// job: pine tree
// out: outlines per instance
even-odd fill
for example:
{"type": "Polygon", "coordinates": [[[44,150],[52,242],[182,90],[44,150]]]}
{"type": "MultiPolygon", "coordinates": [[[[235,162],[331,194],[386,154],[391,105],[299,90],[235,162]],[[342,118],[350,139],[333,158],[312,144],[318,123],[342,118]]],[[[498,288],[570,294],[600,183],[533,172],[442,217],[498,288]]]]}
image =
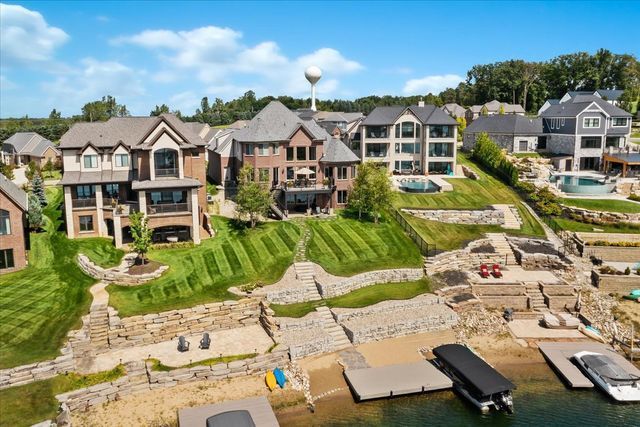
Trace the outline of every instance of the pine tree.
{"type": "Polygon", "coordinates": [[[36,230],[42,227],[44,222],[42,211],[42,207],[38,198],[34,193],[30,193],[28,197],[28,209],[27,214],[29,225],[30,230],[36,230]]]}
{"type": "Polygon", "coordinates": [[[35,173],[35,174],[31,183],[32,191],[37,197],[39,201],[41,206],[45,206],[47,203],[43,181],[39,173],[35,173]]]}

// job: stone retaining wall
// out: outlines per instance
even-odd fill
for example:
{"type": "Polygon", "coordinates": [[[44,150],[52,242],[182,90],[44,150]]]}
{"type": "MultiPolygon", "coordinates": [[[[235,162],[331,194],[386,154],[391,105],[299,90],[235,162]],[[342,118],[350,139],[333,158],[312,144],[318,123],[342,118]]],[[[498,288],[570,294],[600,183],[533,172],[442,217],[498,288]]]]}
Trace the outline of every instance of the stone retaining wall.
{"type": "Polygon", "coordinates": [[[92,262],[88,257],[82,254],[78,254],[77,261],[80,268],[88,275],[96,279],[111,283],[116,283],[120,285],[131,286],[135,286],[160,277],[169,267],[165,265],[160,266],[155,272],[139,275],[132,275],[125,272],[135,263],[136,254],[128,254],[124,256],[121,265],[117,267],[109,269],[105,269],[92,262]]]}
{"type": "Polygon", "coordinates": [[[110,312],[108,337],[110,348],[121,348],[139,345],[151,344],[170,340],[181,335],[189,335],[215,331],[221,329],[230,329],[259,323],[261,312],[258,299],[243,299],[236,301],[229,301],[205,304],[185,309],[168,311],[159,313],[135,316],[120,319],[115,311],[110,312]]]}
{"type": "Polygon", "coordinates": [[[473,180],[479,180],[480,178],[478,174],[470,168],[465,165],[461,165],[461,166],[464,176],[473,180]]]}
{"type": "Polygon", "coordinates": [[[496,264],[505,265],[505,256],[497,253],[473,253],[466,249],[453,251],[445,252],[434,257],[428,259],[425,268],[427,275],[431,275],[450,270],[469,271],[478,271],[480,265],[485,264],[489,265],[496,264]]]}
{"type": "Polygon", "coordinates": [[[422,269],[418,268],[412,269],[407,268],[403,269],[386,270],[367,272],[346,278],[338,282],[323,284],[318,282],[318,290],[323,298],[329,298],[342,295],[367,286],[378,284],[413,281],[418,280],[424,277],[424,273],[422,269]]]}
{"type": "Polygon", "coordinates": [[[56,359],[29,364],[6,369],[0,370],[0,389],[27,384],[53,377],[59,374],[74,370],[75,366],[71,349],[67,344],[63,350],[63,355],[57,357],[56,359]]]}
{"type": "Polygon", "coordinates": [[[640,260],[640,247],[628,247],[606,246],[584,246],[582,253],[582,257],[587,257],[594,256],[605,261],[630,262],[636,262],[640,260]]]}
{"type": "Polygon", "coordinates": [[[97,405],[117,400],[126,395],[160,388],[171,387],[186,383],[200,381],[214,381],[264,373],[268,370],[285,364],[289,359],[287,349],[282,349],[266,354],[247,359],[207,366],[198,366],[191,368],[176,369],[168,372],[156,372],[151,370],[151,366],[145,366],[145,362],[132,362],[125,365],[127,375],[116,380],[61,394],[56,396],[62,407],[70,411],[86,410],[97,405]]]}
{"type": "Polygon", "coordinates": [[[625,222],[629,223],[640,224],[640,213],[624,213],[612,212],[596,211],[565,205],[561,205],[564,215],[569,216],[579,216],[583,222],[588,222],[592,221],[599,222],[625,222]]]}
{"type": "Polygon", "coordinates": [[[525,243],[544,246],[551,250],[556,250],[555,245],[547,240],[509,237],[507,239],[510,243],[516,259],[523,269],[528,270],[570,270],[574,268],[573,265],[568,258],[564,258],[554,254],[540,253],[533,253],[525,252],[518,247],[518,243],[525,243]]]}
{"type": "Polygon", "coordinates": [[[561,311],[567,309],[574,311],[577,300],[577,294],[573,286],[568,285],[548,284],[542,284],[542,288],[541,291],[545,301],[545,304],[553,311],[561,311]]]}
{"type": "Polygon", "coordinates": [[[337,323],[341,323],[356,318],[367,316],[373,314],[378,314],[411,309],[418,307],[431,306],[445,303],[445,299],[432,294],[425,294],[406,300],[389,300],[361,308],[354,309],[346,308],[335,308],[331,309],[332,314],[337,323]]]}
{"type": "Polygon", "coordinates": [[[292,360],[300,359],[308,356],[327,353],[334,351],[334,341],[332,336],[322,328],[311,328],[307,329],[302,329],[290,330],[282,334],[282,340],[281,344],[288,347],[290,356],[292,360]]]}
{"type": "Polygon", "coordinates": [[[529,297],[525,295],[519,296],[486,295],[479,297],[483,305],[488,308],[496,308],[501,309],[509,307],[515,310],[525,310],[529,309],[529,297]]]}
{"type": "Polygon", "coordinates": [[[284,287],[276,289],[268,286],[263,289],[265,290],[258,290],[252,294],[262,297],[264,296],[268,301],[279,304],[291,304],[309,301],[309,296],[305,288],[301,283],[299,286],[289,287],[284,287]]]}
{"type": "Polygon", "coordinates": [[[402,211],[410,214],[419,218],[429,220],[453,224],[468,224],[491,225],[503,225],[505,222],[504,211],[500,210],[487,209],[483,210],[440,210],[418,209],[402,209],[402,211]]]}
{"type": "Polygon", "coordinates": [[[640,276],[637,275],[635,271],[632,271],[630,275],[616,275],[602,274],[598,271],[594,269],[592,272],[592,283],[602,291],[606,293],[616,293],[622,295],[628,295],[632,290],[640,288],[640,276]]]}

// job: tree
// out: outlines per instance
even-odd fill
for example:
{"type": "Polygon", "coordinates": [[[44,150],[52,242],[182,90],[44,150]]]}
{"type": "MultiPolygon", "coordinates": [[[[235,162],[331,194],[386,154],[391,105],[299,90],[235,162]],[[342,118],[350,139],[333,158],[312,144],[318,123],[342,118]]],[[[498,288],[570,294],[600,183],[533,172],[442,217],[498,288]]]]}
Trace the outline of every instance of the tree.
{"type": "Polygon", "coordinates": [[[38,171],[38,168],[34,160],[31,160],[27,165],[27,167],[25,171],[25,175],[28,181],[33,181],[34,177],[38,171]]]}
{"type": "Polygon", "coordinates": [[[108,95],[100,100],[93,101],[85,104],[82,108],[82,115],[84,120],[89,122],[98,121],[105,121],[112,117],[125,117],[130,115],[126,105],[118,104],[115,97],[108,95]]]}
{"type": "Polygon", "coordinates": [[[44,171],[47,172],[48,176],[51,177],[52,175],[52,173],[55,168],[55,166],[50,157],[47,161],[46,165],[45,163],[44,171]]]}
{"type": "Polygon", "coordinates": [[[47,123],[50,125],[54,125],[58,124],[62,121],[61,112],[57,111],[54,107],[50,113],[48,117],[47,123]]]}
{"type": "Polygon", "coordinates": [[[151,247],[153,230],[148,227],[148,217],[140,211],[130,214],[130,228],[133,241],[132,248],[138,255],[139,260],[142,264],[146,264],[146,255],[151,247]]]}
{"type": "Polygon", "coordinates": [[[29,228],[34,231],[42,227],[44,222],[41,203],[37,195],[31,192],[28,197],[28,207],[27,216],[29,224],[29,228]]]}
{"type": "Polygon", "coordinates": [[[504,115],[505,113],[504,105],[502,103],[499,108],[499,113],[500,115],[504,115]]]}
{"type": "Polygon", "coordinates": [[[254,228],[258,220],[261,215],[266,215],[273,201],[271,193],[266,184],[257,181],[253,167],[250,165],[246,165],[240,170],[239,177],[238,192],[236,198],[237,205],[236,210],[240,217],[248,216],[251,228],[254,228]]]}
{"type": "Polygon", "coordinates": [[[5,163],[1,161],[0,162],[0,173],[6,177],[7,179],[11,180],[15,179],[15,177],[13,171],[15,169],[15,165],[11,163],[5,163]]]}
{"type": "Polygon", "coordinates": [[[393,194],[390,181],[387,175],[386,169],[372,162],[365,162],[358,165],[357,173],[352,190],[349,195],[349,208],[358,212],[359,219],[362,219],[362,213],[366,213],[372,215],[375,223],[378,223],[381,212],[388,208],[391,204],[393,194]]]}
{"type": "Polygon", "coordinates": [[[46,206],[47,202],[43,181],[39,173],[36,173],[33,178],[31,182],[32,191],[37,197],[39,201],[41,206],[46,206]]]}
{"type": "Polygon", "coordinates": [[[161,106],[156,105],[154,110],[150,112],[150,116],[158,116],[165,113],[169,113],[170,112],[169,108],[166,104],[162,104],[161,106]]]}
{"type": "Polygon", "coordinates": [[[459,117],[455,119],[458,123],[458,140],[461,141],[463,137],[463,133],[466,128],[467,124],[466,119],[465,117],[459,117]]]}

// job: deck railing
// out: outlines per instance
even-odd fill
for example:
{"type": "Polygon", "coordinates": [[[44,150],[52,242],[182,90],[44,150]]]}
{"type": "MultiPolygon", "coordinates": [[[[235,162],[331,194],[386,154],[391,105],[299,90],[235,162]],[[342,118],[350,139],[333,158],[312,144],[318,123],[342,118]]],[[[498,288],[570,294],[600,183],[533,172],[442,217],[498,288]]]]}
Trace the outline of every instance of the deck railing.
{"type": "Polygon", "coordinates": [[[190,207],[188,203],[169,203],[167,204],[156,204],[147,206],[147,214],[150,215],[172,213],[190,212],[190,207]]]}
{"type": "Polygon", "coordinates": [[[72,207],[75,208],[81,208],[96,207],[96,199],[94,198],[80,198],[76,199],[72,199],[72,207]]]}

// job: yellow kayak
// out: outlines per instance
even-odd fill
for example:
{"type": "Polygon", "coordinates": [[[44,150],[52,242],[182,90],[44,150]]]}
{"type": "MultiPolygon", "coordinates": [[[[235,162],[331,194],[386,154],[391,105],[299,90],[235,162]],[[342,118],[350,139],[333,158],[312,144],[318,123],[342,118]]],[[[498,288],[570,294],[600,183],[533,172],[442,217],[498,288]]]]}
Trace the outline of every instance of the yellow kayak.
{"type": "Polygon", "coordinates": [[[273,391],[277,386],[277,382],[274,374],[273,371],[268,371],[265,378],[266,384],[271,391],[273,391]]]}

